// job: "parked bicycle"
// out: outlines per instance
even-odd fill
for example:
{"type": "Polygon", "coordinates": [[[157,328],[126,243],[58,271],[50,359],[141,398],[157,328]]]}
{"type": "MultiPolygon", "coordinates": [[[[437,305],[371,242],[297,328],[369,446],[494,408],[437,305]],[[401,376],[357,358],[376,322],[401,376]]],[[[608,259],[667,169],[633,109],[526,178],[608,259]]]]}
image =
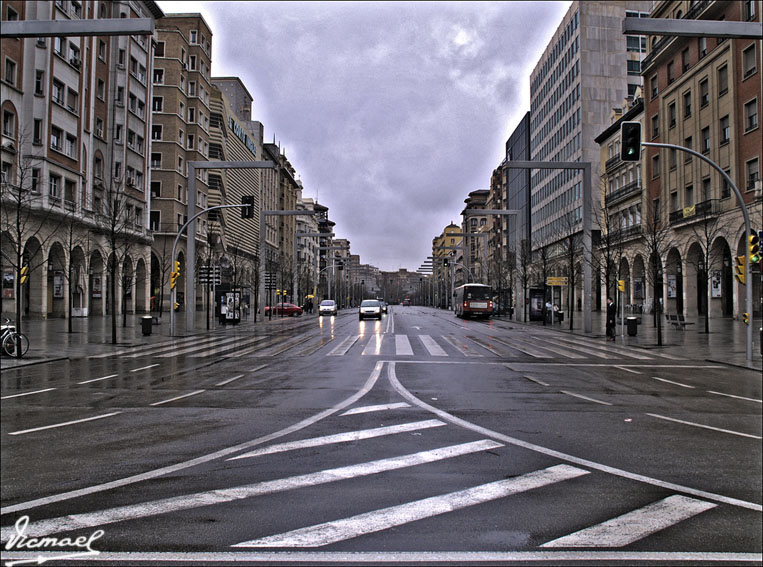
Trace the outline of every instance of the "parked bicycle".
{"type": "Polygon", "coordinates": [[[4,325],[0,326],[0,343],[2,353],[11,356],[23,357],[29,349],[29,340],[24,334],[16,332],[16,328],[7,317],[4,325]],[[17,346],[21,350],[17,354],[17,346]]]}

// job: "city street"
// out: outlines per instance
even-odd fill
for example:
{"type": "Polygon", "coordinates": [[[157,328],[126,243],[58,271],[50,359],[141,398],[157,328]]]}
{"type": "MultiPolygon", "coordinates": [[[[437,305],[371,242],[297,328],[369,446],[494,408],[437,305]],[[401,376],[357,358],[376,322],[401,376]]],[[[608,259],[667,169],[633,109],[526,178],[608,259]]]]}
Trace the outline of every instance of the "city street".
{"type": "Polygon", "coordinates": [[[761,372],[710,362],[677,349],[652,350],[500,320],[462,320],[441,309],[394,305],[380,321],[359,321],[356,310],[343,309],[336,317],[298,317],[202,335],[162,339],[138,346],[103,348],[55,362],[2,368],[2,519],[3,561],[16,563],[56,559],[55,564],[339,564],[564,564],[737,565],[762,564],[761,372]],[[34,549],[32,538],[56,538],[56,549],[34,549]]]}

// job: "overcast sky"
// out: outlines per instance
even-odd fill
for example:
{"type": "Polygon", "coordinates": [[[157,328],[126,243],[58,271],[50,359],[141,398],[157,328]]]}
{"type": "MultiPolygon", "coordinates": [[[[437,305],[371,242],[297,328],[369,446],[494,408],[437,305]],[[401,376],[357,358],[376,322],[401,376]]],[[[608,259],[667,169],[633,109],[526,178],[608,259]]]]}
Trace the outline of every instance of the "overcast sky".
{"type": "Polygon", "coordinates": [[[431,241],[452,221],[460,225],[464,199],[470,191],[489,188],[490,174],[503,158],[506,140],[529,108],[529,76],[571,2],[220,2],[158,0],[164,13],[201,13],[213,31],[212,76],[239,76],[254,98],[252,119],[264,123],[266,141],[278,141],[304,184],[304,194],[329,207],[337,237],[350,239],[352,253],[385,271],[406,268],[414,272],[431,252],[431,241]]]}

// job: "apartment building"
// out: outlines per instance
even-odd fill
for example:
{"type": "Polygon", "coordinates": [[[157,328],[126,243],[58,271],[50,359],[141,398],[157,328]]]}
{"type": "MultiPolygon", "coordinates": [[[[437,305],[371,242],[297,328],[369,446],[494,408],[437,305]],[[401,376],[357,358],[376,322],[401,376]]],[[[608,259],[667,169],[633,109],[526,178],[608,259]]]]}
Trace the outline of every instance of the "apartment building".
{"type": "Polygon", "coordinates": [[[464,239],[466,248],[463,252],[464,256],[464,266],[457,266],[457,286],[466,283],[486,283],[489,275],[488,254],[489,220],[486,215],[475,214],[474,211],[486,209],[490,194],[490,190],[476,190],[469,193],[464,201],[465,207],[462,213],[462,232],[467,235],[464,239]]]}
{"type": "MultiPolygon", "coordinates": [[[[763,198],[760,175],[760,166],[763,142],[760,125],[761,97],[761,44],[760,40],[665,36],[648,38],[648,53],[642,67],[645,88],[644,139],[649,142],[673,144],[693,149],[710,159],[726,173],[741,192],[755,230],[760,230],[763,198]]],[[[738,200],[727,181],[706,162],[693,155],[670,149],[648,147],[641,155],[646,164],[647,209],[644,216],[647,224],[670,232],[659,261],[654,267],[653,287],[646,296],[663,302],[665,311],[691,316],[739,317],[745,309],[745,288],[734,280],[733,273],[736,257],[746,253],[743,219],[738,200]]],[[[687,1],[672,0],[657,3],[650,17],[700,20],[761,22],[762,1],[749,0],[728,2],[711,0],[687,1]]],[[[760,278],[757,265],[747,277],[747,285],[753,286],[755,316],[760,314],[760,278]]],[[[641,266],[645,256],[630,258],[632,269],[626,275],[634,283],[642,277],[641,266]]]]}
{"type": "Polygon", "coordinates": [[[434,292],[435,305],[446,309],[452,307],[452,290],[456,276],[456,271],[463,258],[462,248],[464,240],[462,236],[456,234],[464,232],[461,227],[452,222],[445,227],[440,235],[433,238],[432,245],[434,292]]]}
{"type": "MultiPolygon", "coordinates": [[[[83,316],[148,310],[151,236],[148,230],[150,113],[145,102],[152,99],[153,39],[144,35],[117,36],[2,38],[2,168],[3,312],[15,312],[17,293],[24,299],[20,315],[38,318],[83,316]],[[22,290],[16,287],[16,275],[22,265],[29,268],[29,278],[22,290]],[[12,220],[21,211],[22,223],[12,220]]],[[[2,2],[2,20],[57,20],[139,18],[161,19],[164,15],[154,1],[9,1],[2,2]]]]}
{"type": "MultiPolygon", "coordinates": [[[[196,170],[195,210],[189,211],[188,178],[188,162],[205,161],[209,158],[212,32],[200,14],[169,14],[157,21],[156,28],[157,37],[152,78],[154,92],[151,98],[151,146],[150,155],[151,177],[150,183],[151,195],[150,228],[154,236],[151,267],[151,285],[155,309],[169,310],[169,275],[173,268],[171,255],[174,242],[184,224],[194,215],[209,205],[209,171],[204,169],[196,170]]],[[[210,237],[208,220],[205,215],[197,221],[194,236],[200,262],[206,260],[214,242],[210,237]]],[[[177,285],[177,301],[182,305],[185,301],[185,281],[188,233],[184,231],[180,236],[176,257],[181,263],[181,276],[177,285]]]]}

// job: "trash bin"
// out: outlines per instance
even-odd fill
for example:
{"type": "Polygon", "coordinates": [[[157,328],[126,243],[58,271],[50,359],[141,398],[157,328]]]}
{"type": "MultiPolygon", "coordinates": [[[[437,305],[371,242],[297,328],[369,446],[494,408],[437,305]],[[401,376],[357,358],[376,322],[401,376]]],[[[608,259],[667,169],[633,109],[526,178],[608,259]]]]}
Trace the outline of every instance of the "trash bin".
{"type": "Polygon", "coordinates": [[[626,321],[628,336],[637,336],[637,331],[638,317],[626,317],[626,321]]]}
{"type": "Polygon", "coordinates": [[[152,332],[152,328],[153,316],[143,316],[141,319],[141,324],[142,332],[144,336],[150,336],[152,332]]]}

